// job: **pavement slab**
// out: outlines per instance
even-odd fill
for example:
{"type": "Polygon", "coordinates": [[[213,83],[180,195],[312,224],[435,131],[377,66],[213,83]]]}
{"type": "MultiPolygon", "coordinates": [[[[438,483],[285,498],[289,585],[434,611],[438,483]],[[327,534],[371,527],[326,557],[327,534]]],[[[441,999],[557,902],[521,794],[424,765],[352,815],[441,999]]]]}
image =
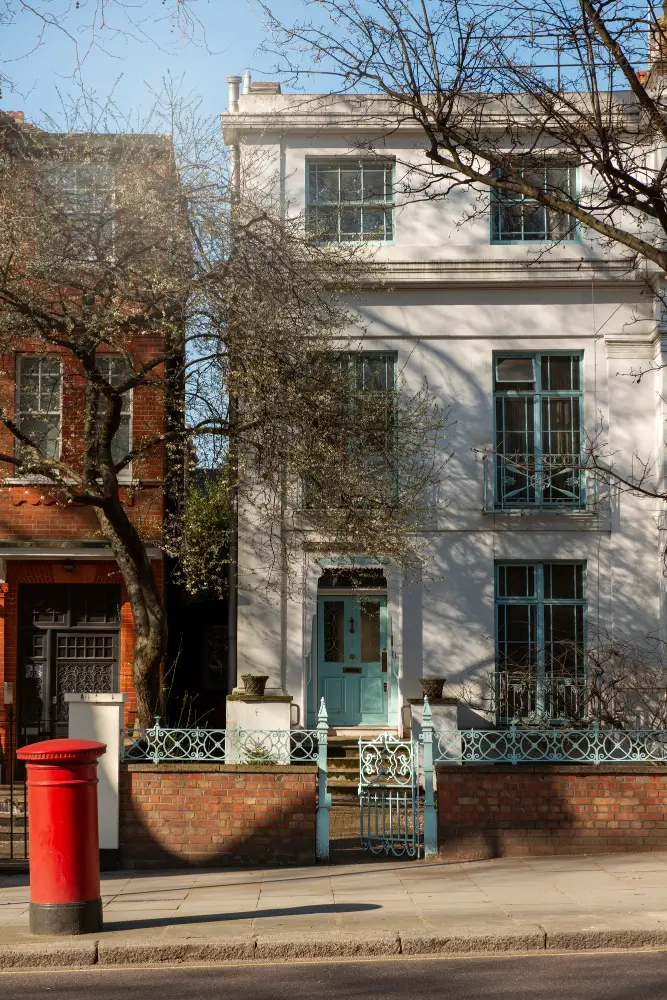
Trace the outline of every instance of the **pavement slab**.
{"type": "Polygon", "coordinates": [[[28,931],[29,880],[20,874],[0,879],[0,968],[77,968],[89,965],[138,965],[191,962],[279,961],[297,958],[366,957],[400,954],[457,954],[638,947],[667,948],[667,854],[625,855],[502,859],[465,863],[384,861],[304,868],[109,873],[101,876],[105,923],[102,933],[74,938],[33,938],[28,931]]]}

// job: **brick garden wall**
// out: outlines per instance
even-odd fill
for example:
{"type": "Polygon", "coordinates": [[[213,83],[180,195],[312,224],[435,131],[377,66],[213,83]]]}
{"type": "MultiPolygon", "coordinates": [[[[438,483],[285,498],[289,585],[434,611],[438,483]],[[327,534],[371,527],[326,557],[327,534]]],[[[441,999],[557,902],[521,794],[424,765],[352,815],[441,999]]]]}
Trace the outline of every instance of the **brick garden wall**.
{"type": "Polygon", "coordinates": [[[317,772],[316,766],[241,766],[214,764],[131,764],[120,767],[120,859],[122,868],[154,868],[191,865],[278,864],[313,864],[315,859],[315,831],[317,772]]]}
{"type": "Polygon", "coordinates": [[[667,769],[647,765],[571,766],[536,765],[496,766],[446,766],[437,769],[439,856],[446,860],[466,860],[510,856],[663,850],[667,848],[667,769]]]}

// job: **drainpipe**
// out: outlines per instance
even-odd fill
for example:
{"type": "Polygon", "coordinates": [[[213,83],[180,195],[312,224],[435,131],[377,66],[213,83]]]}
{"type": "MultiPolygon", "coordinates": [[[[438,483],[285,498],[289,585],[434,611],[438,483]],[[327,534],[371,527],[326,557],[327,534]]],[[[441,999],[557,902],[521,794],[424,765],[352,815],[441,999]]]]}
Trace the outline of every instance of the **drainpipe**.
{"type": "MultiPolygon", "coordinates": [[[[230,391],[228,406],[229,440],[228,468],[229,480],[229,532],[228,573],[228,691],[231,692],[238,682],[237,626],[238,622],[238,455],[235,437],[235,426],[237,414],[237,400],[234,394],[230,391]]],[[[241,185],[240,156],[240,142],[236,134],[232,148],[232,185],[231,196],[233,212],[240,199],[241,185]]],[[[229,87],[228,113],[238,113],[239,91],[241,76],[229,76],[227,80],[229,87]]],[[[233,367],[230,344],[229,366],[231,371],[233,367]]]]}

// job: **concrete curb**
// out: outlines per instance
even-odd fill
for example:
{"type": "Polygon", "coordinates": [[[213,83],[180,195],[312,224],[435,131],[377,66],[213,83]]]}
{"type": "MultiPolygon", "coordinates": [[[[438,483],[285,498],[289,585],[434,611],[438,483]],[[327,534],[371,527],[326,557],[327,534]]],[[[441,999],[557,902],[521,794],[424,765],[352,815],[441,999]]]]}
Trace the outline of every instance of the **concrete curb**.
{"type": "Polygon", "coordinates": [[[550,934],[538,927],[513,934],[458,934],[450,936],[423,932],[392,932],[380,930],[372,934],[358,934],[339,932],[290,935],[261,935],[223,939],[203,938],[169,942],[163,941],[107,938],[17,943],[0,947],[0,970],[19,969],[60,969],[99,966],[110,968],[208,963],[257,962],[398,956],[456,956],[539,953],[551,951],[586,951],[667,947],[667,928],[561,931],[550,934]]]}
{"type": "Polygon", "coordinates": [[[59,969],[88,967],[97,964],[97,943],[94,939],[53,941],[26,944],[0,945],[0,969],[59,969]]]}

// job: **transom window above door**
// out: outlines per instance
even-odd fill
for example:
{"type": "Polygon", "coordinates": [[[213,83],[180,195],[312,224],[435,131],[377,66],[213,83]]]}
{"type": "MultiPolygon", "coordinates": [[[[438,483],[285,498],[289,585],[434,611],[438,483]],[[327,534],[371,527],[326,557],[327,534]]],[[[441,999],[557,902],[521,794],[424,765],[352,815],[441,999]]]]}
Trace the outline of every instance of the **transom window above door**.
{"type": "Polygon", "coordinates": [[[495,443],[493,457],[493,510],[524,508],[555,509],[561,508],[581,509],[585,504],[582,445],[582,356],[578,353],[545,353],[528,354],[499,354],[494,356],[495,443]]]}
{"type": "Polygon", "coordinates": [[[315,242],[330,243],[353,242],[386,242],[394,239],[394,206],[393,162],[374,158],[357,159],[345,156],[326,160],[315,159],[307,161],[306,227],[309,238],[315,242]]]}

